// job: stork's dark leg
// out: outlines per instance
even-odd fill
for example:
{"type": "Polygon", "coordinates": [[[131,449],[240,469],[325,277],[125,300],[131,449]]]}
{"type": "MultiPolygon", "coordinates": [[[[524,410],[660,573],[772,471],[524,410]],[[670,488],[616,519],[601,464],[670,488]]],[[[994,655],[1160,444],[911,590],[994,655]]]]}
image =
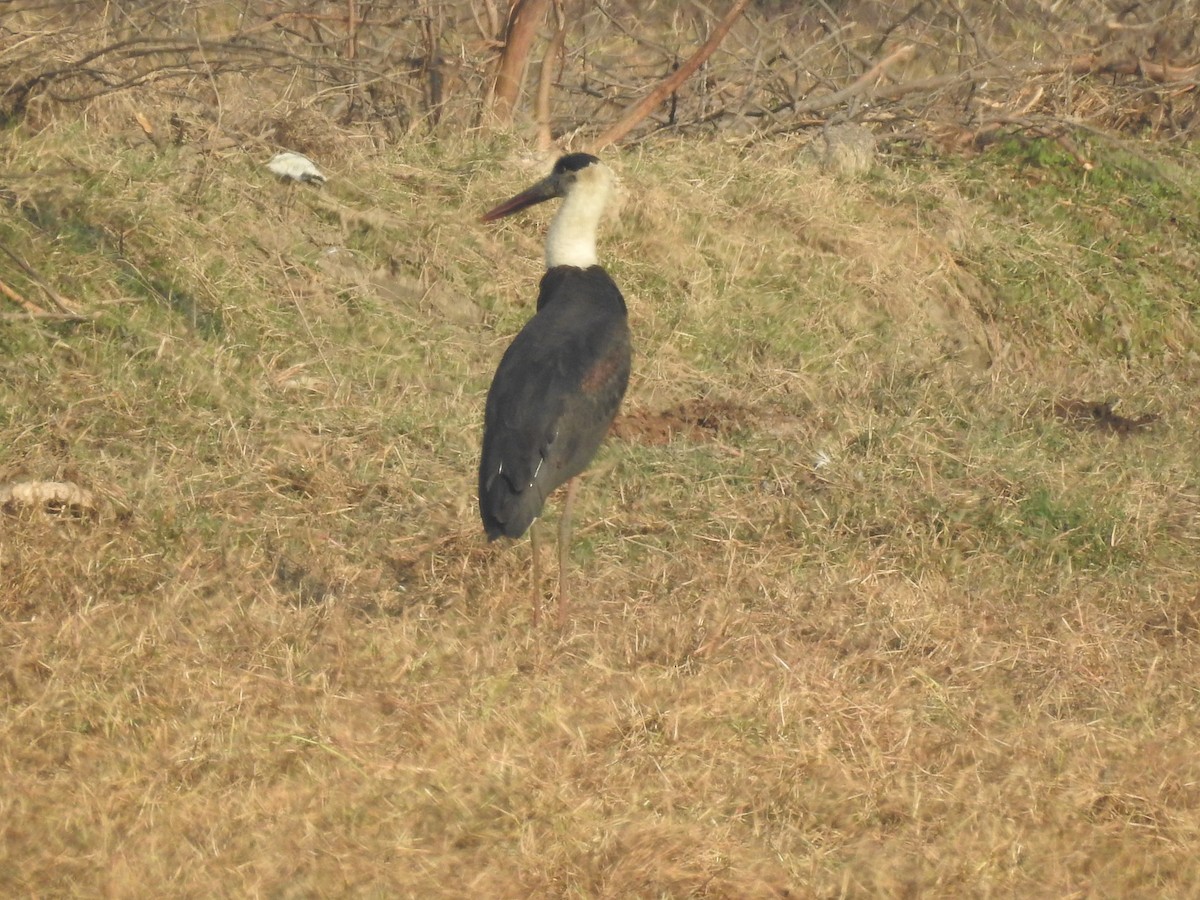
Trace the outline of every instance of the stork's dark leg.
{"type": "Polygon", "coordinates": [[[532,625],[535,627],[539,626],[542,600],[541,561],[541,545],[539,524],[537,520],[533,520],[529,530],[531,541],[532,572],[531,576],[532,584],[532,625]]]}
{"type": "Polygon", "coordinates": [[[560,628],[566,625],[568,599],[568,567],[569,563],[572,509],[579,481],[578,477],[573,477],[566,482],[566,494],[559,523],[558,538],[559,573],[557,623],[560,628]]]}

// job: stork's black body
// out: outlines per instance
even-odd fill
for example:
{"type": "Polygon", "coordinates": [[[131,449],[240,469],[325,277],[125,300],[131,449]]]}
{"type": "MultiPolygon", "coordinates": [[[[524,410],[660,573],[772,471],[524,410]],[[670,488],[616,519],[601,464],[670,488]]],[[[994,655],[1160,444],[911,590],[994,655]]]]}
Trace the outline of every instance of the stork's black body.
{"type": "Polygon", "coordinates": [[[497,369],[486,402],[479,480],[479,511],[488,538],[519,537],[529,529],[533,538],[533,616],[538,621],[541,602],[536,521],[550,493],[563,484],[568,485],[559,524],[559,624],[565,623],[571,508],[578,476],[588,466],[609,429],[626,390],[631,368],[631,347],[625,302],[615,283],[598,264],[595,241],[598,224],[613,188],[613,173],[594,156],[573,153],[558,160],[549,176],[487,213],[483,219],[488,222],[558,196],[564,200],[549,229],[546,248],[547,270],[541,282],[536,312],[508,347],[497,369]]]}
{"type": "Polygon", "coordinates": [[[627,385],[632,361],[625,302],[617,286],[601,267],[558,266],[547,271],[542,280],[536,313],[512,342],[498,367],[487,400],[479,485],[480,513],[489,539],[521,536],[541,512],[548,494],[581,472],[589,465],[614,419],[627,385]]]}

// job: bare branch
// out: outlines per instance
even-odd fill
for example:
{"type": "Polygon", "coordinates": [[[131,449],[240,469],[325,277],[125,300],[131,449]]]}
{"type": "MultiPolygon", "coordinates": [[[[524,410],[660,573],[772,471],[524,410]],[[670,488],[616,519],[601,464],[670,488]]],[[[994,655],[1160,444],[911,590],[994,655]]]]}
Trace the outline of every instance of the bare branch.
{"type": "Polygon", "coordinates": [[[864,94],[870,94],[890,67],[899,63],[910,61],[916,54],[916,46],[909,44],[898,49],[874,65],[866,72],[844,89],[795,104],[792,108],[795,113],[801,114],[810,113],[839,105],[846,101],[864,94]]]}
{"type": "Polygon", "coordinates": [[[549,150],[552,144],[550,96],[555,70],[559,66],[564,50],[567,25],[567,16],[561,0],[555,0],[556,27],[555,32],[542,61],[535,103],[535,109],[538,127],[536,144],[538,149],[543,152],[549,150]]]}
{"type": "Polygon", "coordinates": [[[498,124],[505,125],[511,122],[523,80],[533,42],[549,8],[550,0],[514,0],[507,26],[505,42],[497,71],[490,112],[498,124]]]}
{"type": "Polygon", "coordinates": [[[703,45],[677,70],[664,80],[644,98],[626,111],[619,121],[602,133],[592,144],[593,151],[597,151],[622,139],[653,111],[664,99],[672,93],[706,61],[718,47],[730,29],[752,0],[734,0],[733,5],[703,45]]]}

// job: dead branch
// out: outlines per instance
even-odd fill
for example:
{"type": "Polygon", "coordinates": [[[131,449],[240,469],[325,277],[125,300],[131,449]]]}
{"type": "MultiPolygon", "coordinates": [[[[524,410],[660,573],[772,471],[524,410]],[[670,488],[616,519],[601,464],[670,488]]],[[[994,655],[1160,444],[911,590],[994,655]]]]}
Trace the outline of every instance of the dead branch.
{"type": "Polygon", "coordinates": [[[14,289],[4,282],[0,280],[0,292],[23,308],[31,315],[44,315],[46,311],[36,304],[26,298],[14,289]]]}
{"type": "Polygon", "coordinates": [[[734,0],[732,7],[710,35],[707,41],[677,70],[664,80],[644,98],[626,111],[619,121],[602,133],[592,144],[592,151],[596,152],[622,139],[642,121],[667,97],[671,94],[707,60],[717,48],[733,25],[752,0],[734,0]]]}
{"type": "Polygon", "coordinates": [[[1088,171],[1094,168],[1094,164],[1085,156],[1067,134],[1069,124],[1051,118],[1026,116],[1022,110],[1016,113],[997,115],[986,119],[971,135],[970,140],[977,145],[982,145],[991,141],[1004,129],[1010,126],[1034,136],[1050,139],[1057,143],[1084,169],[1088,171]]]}
{"type": "Polygon", "coordinates": [[[559,65],[564,51],[567,25],[567,16],[561,0],[556,0],[555,5],[556,27],[554,35],[543,58],[540,71],[535,103],[535,111],[537,122],[537,149],[544,152],[550,149],[553,140],[551,126],[550,96],[555,71],[559,65]]]}
{"type": "MultiPolygon", "coordinates": [[[[1108,74],[1137,75],[1157,83],[1193,82],[1188,87],[1195,87],[1195,80],[1200,73],[1200,64],[1189,66],[1173,66],[1168,64],[1156,63],[1143,59],[1103,60],[1095,54],[1076,57],[1069,61],[1065,69],[1067,73],[1075,75],[1095,75],[1108,74]]],[[[1037,74],[1053,74],[1059,67],[1045,67],[1039,70],[1037,74]]]]}
{"type": "Polygon", "coordinates": [[[39,286],[61,313],[74,316],[79,314],[43,277],[11,249],[4,244],[0,242],[0,250],[17,264],[35,284],[39,286]]]}
{"type": "Polygon", "coordinates": [[[967,84],[974,79],[983,77],[983,75],[968,71],[947,75],[937,76],[910,81],[888,86],[879,86],[872,93],[872,97],[880,99],[895,100],[913,93],[933,93],[948,88],[967,84]]]}
{"type": "Polygon", "coordinates": [[[901,47],[874,65],[848,86],[838,91],[796,104],[792,107],[793,113],[806,114],[834,107],[861,95],[872,95],[879,81],[890,67],[898,63],[910,61],[916,54],[916,46],[909,44],[901,47]]]}
{"type": "Polygon", "coordinates": [[[514,0],[508,21],[504,45],[498,66],[491,98],[490,112],[497,124],[504,125],[511,123],[523,80],[533,42],[549,8],[550,0],[514,0]]]}
{"type": "Polygon", "coordinates": [[[8,312],[0,313],[0,321],[31,321],[35,320],[46,321],[69,322],[73,323],[94,321],[98,316],[73,313],[62,313],[58,312],[30,310],[26,312],[8,312]]]}

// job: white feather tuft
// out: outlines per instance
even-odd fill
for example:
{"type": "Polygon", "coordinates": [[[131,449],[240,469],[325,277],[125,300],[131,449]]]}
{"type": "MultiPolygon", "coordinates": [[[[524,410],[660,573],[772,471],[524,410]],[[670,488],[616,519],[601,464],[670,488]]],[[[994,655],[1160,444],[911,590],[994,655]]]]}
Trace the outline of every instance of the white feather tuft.
{"type": "Polygon", "coordinates": [[[325,183],[326,177],[308,157],[292,151],[284,151],[275,155],[267,164],[269,170],[282,178],[302,182],[310,181],[319,184],[325,183]]]}

